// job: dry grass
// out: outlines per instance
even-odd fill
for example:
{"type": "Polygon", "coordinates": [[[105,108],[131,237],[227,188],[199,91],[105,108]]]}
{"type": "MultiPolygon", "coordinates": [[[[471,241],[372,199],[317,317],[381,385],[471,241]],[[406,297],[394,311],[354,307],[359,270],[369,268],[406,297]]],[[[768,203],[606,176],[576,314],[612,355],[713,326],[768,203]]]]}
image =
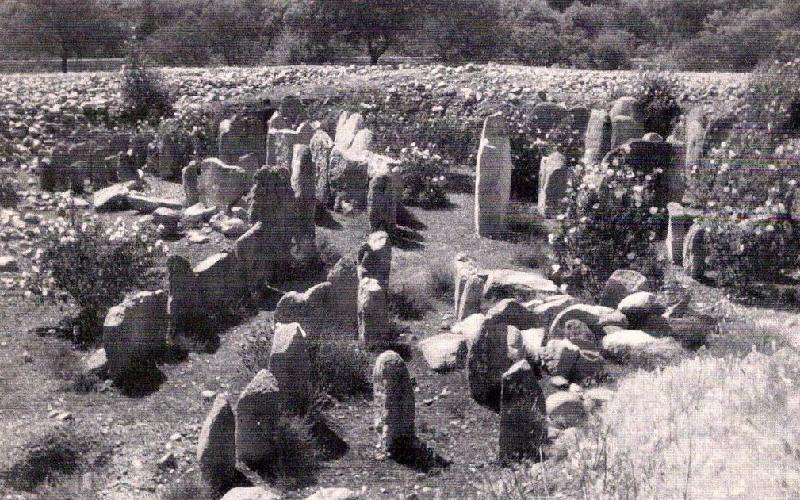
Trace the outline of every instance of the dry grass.
{"type": "Polygon", "coordinates": [[[621,381],[615,398],[594,422],[573,432],[567,432],[556,443],[553,460],[507,473],[503,478],[483,486],[487,496],[512,498],[520,494],[581,498],[788,498],[800,491],[800,394],[800,362],[795,351],[783,350],[771,357],[755,352],[743,358],[730,356],[726,358],[698,357],[654,373],[639,372],[621,381]]]}

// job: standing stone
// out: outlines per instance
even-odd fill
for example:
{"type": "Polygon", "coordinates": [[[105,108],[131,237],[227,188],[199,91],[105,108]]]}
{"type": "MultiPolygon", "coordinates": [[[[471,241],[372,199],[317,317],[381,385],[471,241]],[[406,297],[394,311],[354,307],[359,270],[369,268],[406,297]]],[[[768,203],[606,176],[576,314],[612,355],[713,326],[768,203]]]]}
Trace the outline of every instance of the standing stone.
{"type": "Polygon", "coordinates": [[[227,394],[218,394],[202,426],[197,447],[196,454],[202,477],[206,483],[216,489],[220,490],[234,483],[236,476],[235,417],[227,394]]]}
{"type": "Polygon", "coordinates": [[[116,155],[116,182],[139,181],[139,172],[133,160],[133,157],[128,150],[127,152],[123,152],[116,155]]]}
{"type": "Polygon", "coordinates": [[[315,166],[313,162],[310,148],[305,145],[296,145],[294,149],[290,182],[294,195],[294,203],[296,216],[295,223],[298,235],[305,240],[310,240],[313,245],[314,238],[314,220],[316,208],[315,185],[315,166]]]}
{"type": "Polygon", "coordinates": [[[692,168],[700,166],[701,161],[705,154],[707,121],[704,109],[698,105],[692,109],[688,114],[686,118],[686,127],[685,140],[686,148],[685,165],[687,169],[691,170],[692,168]]]}
{"type": "MultiPolygon", "coordinates": [[[[273,314],[274,320],[279,323],[299,323],[306,334],[310,342],[317,342],[321,340],[332,338],[336,334],[341,332],[337,331],[338,319],[334,316],[335,312],[330,309],[332,283],[326,281],[313,286],[302,293],[295,291],[288,292],[281,297],[273,314]]],[[[347,332],[353,337],[354,328],[347,332]]],[[[352,297],[357,297],[357,291],[352,297]]]]}
{"type": "Polygon", "coordinates": [[[282,98],[279,110],[280,115],[285,119],[289,126],[293,126],[298,123],[303,119],[303,106],[298,96],[292,95],[287,95],[282,98]]]}
{"type": "Polygon", "coordinates": [[[277,323],[274,330],[269,361],[269,369],[277,381],[282,400],[283,408],[291,412],[300,413],[306,409],[309,401],[311,377],[311,360],[309,355],[306,334],[302,327],[297,323],[277,323]]]}
{"type": "Polygon", "coordinates": [[[329,163],[333,142],[330,136],[323,130],[317,130],[311,140],[309,144],[312,156],[312,160],[316,169],[316,188],[315,190],[317,202],[325,207],[331,207],[333,202],[331,198],[329,175],[329,163]]]}
{"type": "Polygon", "coordinates": [[[257,245],[252,247],[257,250],[253,255],[251,262],[258,266],[258,258],[263,259],[260,265],[264,267],[264,278],[280,281],[286,276],[286,272],[292,262],[291,250],[295,229],[293,222],[294,214],[294,194],[291,188],[289,171],[278,167],[263,167],[255,175],[255,185],[251,188],[248,215],[251,224],[261,223],[261,231],[254,235],[254,245],[259,240],[262,244],[260,252],[257,245]]]}
{"type": "Polygon", "coordinates": [[[219,124],[218,148],[220,160],[225,163],[245,167],[238,162],[242,156],[252,155],[260,160],[256,164],[256,168],[247,172],[251,178],[255,171],[260,165],[262,159],[266,157],[267,130],[266,125],[256,113],[243,113],[224,120],[219,124]]]}
{"type": "Polygon", "coordinates": [[[693,278],[698,279],[704,276],[706,265],[705,261],[706,255],[705,241],[706,233],[706,229],[695,222],[692,225],[686,235],[684,242],[682,261],[683,267],[686,273],[693,278]]]}
{"type": "Polygon", "coordinates": [[[379,434],[379,444],[381,449],[390,455],[398,455],[414,446],[415,436],[415,401],[413,385],[406,365],[402,358],[395,351],[386,351],[377,358],[373,373],[373,388],[374,394],[373,401],[376,409],[375,422],[375,428],[379,434]]]}
{"type": "Polygon", "coordinates": [[[373,134],[371,130],[364,128],[356,133],[349,149],[353,151],[360,152],[371,151],[372,146],[373,142],[373,134]]]}
{"type": "Polygon", "coordinates": [[[544,218],[552,217],[560,213],[563,207],[563,199],[566,195],[571,169],[567,167],[565,158],[561,153],[555,152],[541,159],[541,165],[539,173],[539,183],[538,206],[539,212],[544,218]]]}
{"type": "Polygon", "coordinates": [[[134,164],[137,168],[141,168],[147,163],[148,147],[151,141],[151,137],[147,134],[141,133],[135,135],[132,139],[130,147],[130,153],[133,159],[134,164]]]}
{"type": "Polygon", "coordinates": [[[482,237],[498,236],[504,233],[506,228],[506,215],[510,194],[512,165],[509,139],[505,121],[501,114],[495,114],[487,118],[484,124],[479,151],[477,157],[477,165],[475,203],[475,226],[477,234],[482,237]]]}
{"type": "Polygon", "coordinates": [[[221,252],[207,258],[195,266],[193,272],[197,279],[198,296],[202,301],[202,305],[207,313],[217,313],[238,305],[248,292],[244,274],[234,253],[221,252]]]}
{"type": "Polygon", "coordinates": [[[358,294],[358,308],[357,312],[359,340],[368,350],[383,346],[394,340],[394,334],[389,319],[387,299],[387,291],[381,286],[378,281],[372,278],[365,277],[360,280],[358,294]]]}
{"type": "Polygon", "coordinates": [[[243,168],[233,165],[228,165],[216,158],[210,158],[203,161],[200,165],[200,173],[198,179],[198,185],[199,201],[208,207],[216,206],[221,210],[227,211],[247,193],[251,185],[250,179],[247,173],[243,168]]]}
{"type": "Polygon", "coordinates": [[[397,219],[397,186],[396,173],[389,171],[385,171],[372,177],[370,181],[367,202],[368,219],[370,224],[370,230],[373,231],[383,230],[389,233],[394,232],[397,219]]]}
{"type": "Polygon", "coordinates": [[[334,147],[330,155],[328,173],[328,184],[331,198],[333,198],[333,208],[344,212],[344,204],[348,204],[353,208],[366,208],[369,185],[369,161],[373,154],[369,152],[350,150],[344,150],[334,147]]]}
{"type": "Polygon", "coordinates": [[[281,414],[281,397],[277,380],[268,370],[261,370],[244,389],[239,398],[235,412],[236,422],[235,435],[236,453],[237,459],[256,469],[265,462],[274,458],[273,440],[272,436],[277,422],[281,414]]]}
{"type": "Polygon", "coordinates": [[[315,131],[309,123],[303,122],[296,130],[288,129],[270,131],[268,135],[267,160],[267,166],[276,166],[291,170],[291,167],[294,155],[294,147],[297,145],[308,145],[315,131]]]}
{"type": "Polygon", "coordinates": [[[682,265],[683,259],[683,250],[685,238],[696,217],[700,216],[700,211],[684,207],[678,203],[672,202],[667,204],[668,217],[669,215],[666,243],[668,260],[675,265],[682,265]]]}
{"type": "Polygon", "coordinates": [[[361,280],[366,277],[375,279],[384,290],[388,290],[391,269],[392,253],[391,243],[388,234],[384,231],[377,231],[372,233],[368,236],[367,240],[360,248],[357,255],[358,267],[358,279],[361,280]]]}
{"type": "Polygon", "coordinates": [[[188,146],[182,142],[181,138],[177,132],[169,132],[162,135],[158,143],[158,162],[159,176],[166,179],[172,178],[176,173],[181,171],[188,157],[188,146]]]}
{"type": "Polygon", "coordinates": [[[167,260],[166,266],[168,271],[169,292],[168,305],[169,317],[173,332],[182,332],[189,331],[194,320],[204,316],[200,299],[198,295],[197,281],[194,275],[191,265],[186,258],[176,255],[172,255],[167,260]]]}
{"type": "Polygon", "coordinates": [[[586,165],[592,165],[597,163],[602,160],[611,148],[612,125],[610,116],[603,110],[592,109],[587,127],[584,141],[585,145],[585,152],[583,160],[586,165]]]}
{"type": "Polygon", "coordinates": [[[357,327],[358,295],[359,283],[357,265],[354,259],[348,256],[340,258],[327,275],[327,281],[331,283],[331,292],[329,293],[328,312],[333,314],[335,318],[334,322],[338,327],[347,332],[353,332],[357,327]]]}
{"type": "Polygon", "coordinates": [[[454,305],[456,321],[461,321],[472,314],[481,313],[481,303],[483,295],[483,289],[487,278],[485,274],[480,274],[479,269],[474,260],[465,254],[461,253],[456,256],[454,263],[455,275],[454,298],[454,305]]]}
{"type": "Polygon", "coordinates": [[[499,455],[500,461],[519,460],[530,457],[536,459],[540,457],[539,449],[546,444],[547,436],[546,412],[545,397],[539,385],[534,371],[526,360],[519,360],[502,375],[502,393],[500,413],[499,455]]]}
{"type": "Polygon", "coordinates": [[[169,326],[167,311],[167,294],[161,291],[146,291],[128,295],[122,303],[109,309],[103,326],[103,345],[108,361],[108,368],[112,378],[119,381],[125,374],[155,369],[155,361],[164,353],[166,346],[166,338],[169,326]]]}
{"type": "Polygon", "coordinates": [[[611,117],[612,124],[611,149],[613,149],[624,144],[628,141],[634,139],[640,139],[644,133],[644,129],[642,125],[633,118],[628,116],[620,115],[611,117]]]}

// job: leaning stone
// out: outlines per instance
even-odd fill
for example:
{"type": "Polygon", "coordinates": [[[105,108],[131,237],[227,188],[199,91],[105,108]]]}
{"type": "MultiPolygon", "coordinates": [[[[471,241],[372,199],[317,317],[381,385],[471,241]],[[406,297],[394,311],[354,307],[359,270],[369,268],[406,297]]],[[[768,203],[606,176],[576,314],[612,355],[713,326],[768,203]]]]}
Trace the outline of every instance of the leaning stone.
{"type": "Polygon", "coordinates": [[[621,300],[627,296],[640,291],[648,291],[650,287],[647,277],[638,271],[628,270],[616,270],[607,280],[603,290],[599,301],[602,306],[615,308],[621,300]]]}
{"type": "Polygon", "coordinates": [[[0,256],[0,272],[4,272],[13,273],[19,271],[19,266],[18,261],[15,257],[11,256],[0,256]]]}
{"type": "Polygon", "coordinates": [[[470,348],[482,329],[485,318],[484,314],[477,313],[471,315],[459,322],[454,324],[451,328],[451,332],[463,336],[467,344],[468,349],[470,348]]]}
{"type": "Polygon", "coordinates": [[[457,369],[463,368],[467,352],[467,347],[466,342],[463,336],[450,333],[446,333],[431,337],[419,342],[418,346],[426,362],[431,370],[442,373],[457,369]]]}
{"type": "Polygon", "coordinates": [[[504,233],[506,229],[506,221],[508,204],[510,196],[512,163],[509,137],[504,118],[498,113],[487,118],[484,124],[480,145],[477,157],[477,166],[475,196],[475,229],[477,234],[482,237],[495,237],[504,233]]]}
{"type": "Polygon", "coordinates": [[[664,138],[659,134],[654,132],[650,132],[650,133],[645,134],[642,138],[643,141],[650,142],[664,142],[664,138]]]}
{"type": "Polygon", "coordinates": [[[235,306],[245,297],[247,288],[242,270],[234,254],[221,252],[209,257],[197,265],[193,270],[197,279],[198,295],[202,300],[207,312],[219,312],[235,306]]]}
{"type": "Polygon", "coordinates": [[[351,144],[349,149],[356,151],[371,151],[373,140],[373,135],[372,131],[366,128],[363,128],[356,133],[351,144]]]}
{"type": "Polygon", "coordinates": [[[534,328],[522,330],[514,326],[507,326],[507,342],[509,350],[509,357],[514,361],[525,359],[532,363],[537,363],[541,358],[541,351],[543,347],[543,341],[545,336],[546,330],[542,328],[534,328]]]}
{"type": "Polygon", "coordinates": [[[473,314],[480,312],[484,288],[487,276],[480,273],[477,265],[474,260],[465,254],[461,253],[456,256],[454,263],[455,274],[454,303],[456,321],[460,321],[473,314]]]}
{"type": "Polygon", "coordinates": [[[393,330],[389,322],[386,290],[373,278],[365,277],[360,280],[358,294],[358,325],[359,339],[367,349],[373,349],[384,345],[394,340],[393,330]]]}
{"type": "Polygon", "coordinates": [[[375,428],[379,434],[379,445],[381,449],[391,455],[398,455],[412,447],[415,439],[415,403],[414,390],[406,364],[400,356],[394,351],[385,351],[376,360],[373,373],[373,403],[376,409],[375,428]]]}
{"type": "Polygon", "coordinates": [[[566,324],[569,320],[576,319],[582,321],[598,335],[600,335],[603,327],[610,325],[616,325],[622,327],[626,327],[628,323],[626,316],[615,309],[602,306],[597,306],[582,304],[578,304],[567,308],[557,315],[550,327],[547,338],[548,340],[552,339],[565,338],[565,332],[566,324]]]}
{"type": "Polygon", "coordinates": [[[345,150],[350,148],[359,130],[361,130],[364,126],[364,121],[362,115],[358,113],[349,114],[345,111],[340,116],[337,124],[334,142],[336,147],[345,150]]]}
{"type": "Polygon", "coordinates": [[[591,330],[587,324],[578,319],[570,319],[564,324],[563,331],[563,337],[578,347],[582,350],[599,350],[599,346],[595,332],[591,330]]]}
{"type": "Polygon", "coordinates": [[[281,414],[281,397],[277,381],[273,375],[267,370],[260,370],[242,392],[237,403],[236,412],[235,442],[237,459],[256,469],[265,462],[274,458],[275,449],[272,444],[272,436],[276,424],[281,414]]]}
{"type": "Polygon", "coordinates": [[[611,108],[609,113],[611,117],[621,116],[627,116],[631,117],[636,115],[635,108],[636,98],[629,96],[624,96],[617,99],[613,104],[611,108]]]}
{"type": "Polygon", "coordinates": [[[95,375],[101,377],[107,373],[108,364],[105,349],[99,348],[90,355],[86,357],[82,360],[82,372],[86,374],[95,375]]]}
{"type": "Polygon", "coordinates": [[[549,329],[550,325],[555,317],[566,308],[579,303],[574,297],[567,295],[561,295],[559,296],[553,296],[552,299],[540,304],[531,305],[525,304],[525,307],[532,311],[536,315],[540,318],[540,323],[545,329],[549,329]]]}
{"type": "Polygon", "coordinates": [[[500,411],[499,455],[500,461],[519,460],[527,457],[540,458],[540,448],[545,445],[547,440],[546,407],[544,395],[538,383],[536,375],[527,361],[521,360],[509,368],[502,376],[502,391],[500,411]]]}
{"type": "Polygon", "coordinates": [[[564,429],[580,425],[587,417],[587,413],[583,403],[583,399],[581,395],[577,393],[569,391],[559,391],[548,396],[546,402],[546,409],[548,418],[551,424],[559,428],[564,429]]]}
{"type": "Polygon", "coordinates": [[[289,411],[298,413],[305,410],[309,402],[311,377],[311,361],[308,350],[306,333],[298,323],[276,323],[272,340],[269,362],[269,369],[277,381],[281,393],[283,408],[289,411]]]}
{"type": "Polygon", "coordinates": [[[109,309],[103,326],[103,345],[108,361],[109,371],[114,379],[118,381],[128,373],[155,369],[155,363],[165,351],[169,319],[167,313],[167,294],[160,290],[155,292],[145,291],[128,295],[122,303],[109,309]]]}
{"type": "Polygon", "coordinates": [[[226,394],[219,394],[216,398],[211,409],[207,415],[200,432],[196,455],[202,477],[206,483],[217,489],[222,489],[233,484],[236,478],[235,416],[226,394]]]}

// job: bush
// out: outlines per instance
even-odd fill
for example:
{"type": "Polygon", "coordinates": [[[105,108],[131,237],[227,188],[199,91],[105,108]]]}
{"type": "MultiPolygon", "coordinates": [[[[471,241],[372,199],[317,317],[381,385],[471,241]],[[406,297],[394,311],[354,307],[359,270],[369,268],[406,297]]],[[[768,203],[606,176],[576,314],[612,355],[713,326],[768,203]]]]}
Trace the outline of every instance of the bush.
{"type": "Polygon", "coordinates": [[[611,31],[600,34],[594,43],[593,58],[595,66],[599,69],[611,70],[626,69],[630,67],[630,49],[632,42],[630,34],[619,31],[611,31]]]}
{"type": "Polygon", "coordinates": [[[427,284],[429,272],[419,271],[411,274],[407,274],[403,277],[395,277],[390,287],[389,294],[389,308],[397,317],[403,320],[418,320],[423,318],[427,312],[433,310],[433,306],[427,284]]]}
{"type": "Polygon", "coordinates": [[[48,424],[34,432],[30,432],[30,436],[10,455],[11,463],[0,465],[0,480],[12,488],[20,490],[30,491],[48,480],[76,473],[86,463],[85,456],[93,446],[91,440],[80,435],[72,425],[54,425],[48,424]]]}
{"type": "Polygon", "coordinates": [[[657,252],[654,243],[663,228],[665,215],[655,204],[658,171],[654,175],[638,173],[628,166],[621,166],[614,170],[595,165],[585,166],[579,165],[568,185],[567,192],[568,202],[566,213],[559,216],[559,224],[549,238],[555,254],[556,262],[553,267],[554,278],[579,290],[587,291],[593,295],[599,293],[608,277],[617,269],[634,269],[640,271],[659,284],[663,276],[662,267],[656,258],[657,252]]]}
{"type": "Polygon", "coordinates": [[[762,132],[774,136],[800,134],[800,87],[796,84],[800,76],[800,58],[792,60],[776,60],[763,63],[756,68],[750,76],[749,87],[745,97],[745,110],[747,120],[756,125],[762,132]]]}
{"type": "Polygon", "coordinates": [[[122,70],[121,86],[122,104],[121,120],[131,123],[141,121],[155,123],[163,117],[173,115],[173,99],[166,89],[159,72],[147,66],[143,56],[138,48],[133,48],[126,59],[126,63],[122,70]]]}
{"type": "Polygon", "coordinates": [[[126,229],[122,223],[106,227],[96,218],[73,216],[68,219],[57,219],[43,229],[40,252],[33,270],[35,274],[31,284],[32,291],[48,297],[52,288],[68,293],[81,309],[77,326],[77,336],[74,340],[80,343],[92,343],[102,335],[102,325],[107,309],[122,301],[126,292],[147,288],[155,283],[150,272],[161,249],[153,243],[156,238],[147,231],[136,226],[126,229]]]}
{"type": "Polygon", "coordinates": [[[273,434],[270,438],[271,448],[276,451],[270,463],[263,464],[264,470],[269,473],[280,489],[294,489],[308,485],[319,466],[319,455],[314,438],[311,433],[309,425],[304,418],[295,416],[289,417],[280,417],[273,430],[273,434]]]}
{"type": "Polygon", "coordinates": [[[429,292],[431,296],[438,299],[447,301],[451,300],[454,292],[454,286],[455,274],[451,263],[440,263],[439,265],[432,266],[426,278],[427,286],[429,292]]]}
{"type": "Polygon", "coordinates": [[[317,385],[318,392],[327,394],[332,397],[341,400],[358,396],[370,397],[372,392],[372,367],[368,355],[354,342],[334,338],[320,340],[314,348],[314,379],[317,385]]]}
{"type": "Polygon", "coordinates": [[[729,289],[741,295],[751,292],[753,284],[780,280],[782,270],[796,270],[800,262],[800,234],[794,222],[783,213],[770,213],[762,209],[761,216],[716,213],[707,215],[703,223],[707,230],[705,239],[708,256],[709,269],[716,272],[718,285],[729,289]]]}
{"type": "Polygon", "coordinates": [[[640,75],[634,87],[633,96],[636,100],[634,104],[634,110],[647,132],[656,132],[665,138],[669,136],[676,122],[681,114],[681,108],[677,101],[677,95],[679,91],[677,80],[672,75],[655,73],[645,73],[640,75]]]}
{"type": "Polygon", "coordinates": [[[421,150],[412,143],[411,148],[402,148],[400,160],[402,165],[401,177],[403,186],[402,197],[402,203],[407,206],[417,206],[428,209],[448,207],[449,200],[445,190],[446,182],[444,174],[446,173],[446,165],[440,156],[436,154],[431,154],[429,150],[421,150]]]}

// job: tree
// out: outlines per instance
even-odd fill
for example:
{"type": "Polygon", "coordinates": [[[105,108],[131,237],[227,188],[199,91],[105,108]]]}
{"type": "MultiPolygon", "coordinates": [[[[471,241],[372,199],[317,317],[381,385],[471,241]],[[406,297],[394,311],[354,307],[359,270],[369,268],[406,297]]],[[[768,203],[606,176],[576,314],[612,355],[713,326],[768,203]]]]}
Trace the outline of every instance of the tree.
{"type": "Polygon", "coordinates": [[[376,64],[389,47],[400,39],[404,33],[410,30],[412,22],[422,6],[422,0],[313,0],[308,2],[307,10],[311,15],[306,26],[306,30],[327,26],[335,28],[335,33],[347,42],[358,45],[364,43],[372,64],[376,64]]]}
{"type": "Polygon", "coordinates": [[[83,56],[98,52],[105,53],[119,51],[125,36],[122,28],[96,0],[21,0],[8,3],[8,15],[5,20],[6,41],[21,53],[40,52],[61,57],[61,72],[68,72],[67,62],[69,58],[83,56]]]}
{"type": "Polygon", "coordinates": [[[422,29],[423,35],[439,58],[447,61],[460,60],[485,60],[496,54],[499,47],[502,30],[502,10],[496,0],[431,0],[429,4],[422,29]]]}

